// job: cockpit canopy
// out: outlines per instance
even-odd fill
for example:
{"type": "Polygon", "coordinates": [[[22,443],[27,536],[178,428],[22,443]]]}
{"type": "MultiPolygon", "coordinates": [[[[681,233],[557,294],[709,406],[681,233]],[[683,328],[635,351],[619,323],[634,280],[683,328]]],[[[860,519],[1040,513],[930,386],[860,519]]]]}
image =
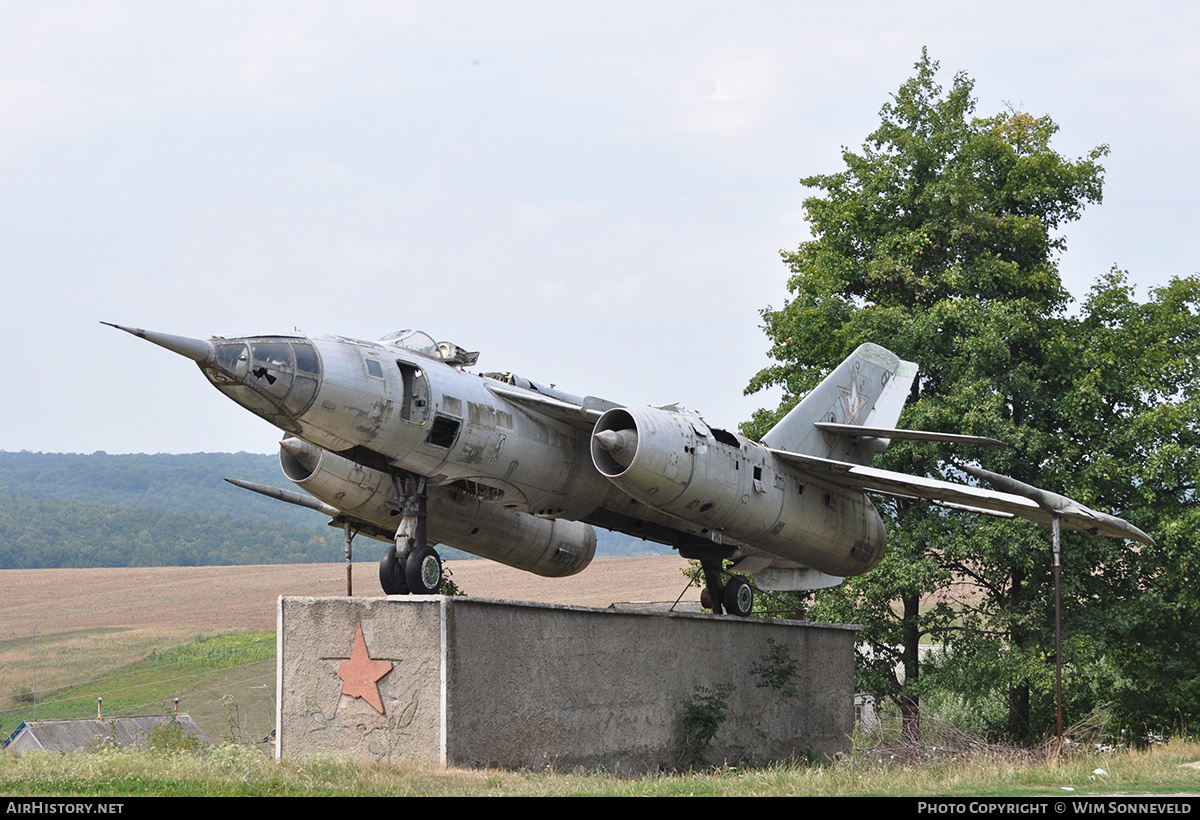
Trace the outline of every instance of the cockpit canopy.
{"type": "Polygon", "coordinates": [[[478,352],[469,352],[450,342],[436,342],[427,334],[418,330],[406,329],[390,333],[379,339],[380,343],[399,347],[425,357],[441,361],[458,368],[474,365],[478,358],[478,352]]]}
{"type": "Polygon", "coordinates": [[[423,356],[440,360],[443,358],[439,345],[427,334],[419,330],[405,329],[387,334],[379,339],[380,343],[392,345],[403,348],[423,356]]]}

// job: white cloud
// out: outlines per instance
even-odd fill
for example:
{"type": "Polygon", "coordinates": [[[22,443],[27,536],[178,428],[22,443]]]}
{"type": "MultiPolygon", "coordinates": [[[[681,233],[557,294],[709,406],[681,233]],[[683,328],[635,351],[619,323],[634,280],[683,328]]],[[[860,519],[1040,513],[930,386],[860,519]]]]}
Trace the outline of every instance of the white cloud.
{"type": "Polygon", "coordinates": [[[635,297],[641,289],[642,281],[640,276],[633,276],[617,281],[611,281],[603,284],[603,286],[587,294],[586,299],[591,305],[598,307],[607,307],[624,304],[635,297]]]}

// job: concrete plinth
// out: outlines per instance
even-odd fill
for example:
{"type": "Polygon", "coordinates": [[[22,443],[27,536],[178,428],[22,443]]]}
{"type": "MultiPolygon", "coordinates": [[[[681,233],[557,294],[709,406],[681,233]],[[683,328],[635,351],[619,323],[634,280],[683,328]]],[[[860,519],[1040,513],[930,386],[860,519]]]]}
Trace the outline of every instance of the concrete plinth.
{"type": "Polygon", "coordinates": [[[389,598],[279,598],[277,754],[302,755],[317,752],[347,754],[359,761],[420,761],[446,765],[573,769],[578,766],[628,773],[683,763],[684,702],[703,687],[732,684],[726,716],[705,757],[710,762],[783,759],[813,751],[828,755],[848,747],[853,721],[855,627],[672,613],[604,610],[442,596],[400,596],[389,598]],[[769,683],[770,674],[795,661],[791,683],[769,683]]]}

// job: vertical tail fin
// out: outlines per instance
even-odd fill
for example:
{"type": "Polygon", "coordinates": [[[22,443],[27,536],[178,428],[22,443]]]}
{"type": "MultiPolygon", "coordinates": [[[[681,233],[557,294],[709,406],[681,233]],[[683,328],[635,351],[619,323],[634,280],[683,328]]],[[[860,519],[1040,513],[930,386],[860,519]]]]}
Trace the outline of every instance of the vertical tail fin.
{"type": "Polygon", "coordinates": [[[825,458],[867,464],[878,448],[861,448],[849,438],[820,430],[813,424],[823,422],[881,428],[895,428],[917,372],[917,365],[900,359],[892,352],[880,346],[868,343],[860,346],[836,368],[763,437],[763,443],[772,448],[825,458]]]}

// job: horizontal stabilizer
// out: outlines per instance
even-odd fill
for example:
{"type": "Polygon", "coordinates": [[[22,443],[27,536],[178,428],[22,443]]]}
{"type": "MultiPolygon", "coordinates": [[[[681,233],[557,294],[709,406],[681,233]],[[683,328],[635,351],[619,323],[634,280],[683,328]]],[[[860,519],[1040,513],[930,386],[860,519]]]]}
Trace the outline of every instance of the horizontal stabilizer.
{"type": "Polygon", "coordinates": [[[931,431],[872,427],[825,422],[815,422],[814,426],[821,430],[838,435],[852,437],[870,437],[918,441],[989,445],[1004,445],[1002,441],[993,438],[931,431]]]}

